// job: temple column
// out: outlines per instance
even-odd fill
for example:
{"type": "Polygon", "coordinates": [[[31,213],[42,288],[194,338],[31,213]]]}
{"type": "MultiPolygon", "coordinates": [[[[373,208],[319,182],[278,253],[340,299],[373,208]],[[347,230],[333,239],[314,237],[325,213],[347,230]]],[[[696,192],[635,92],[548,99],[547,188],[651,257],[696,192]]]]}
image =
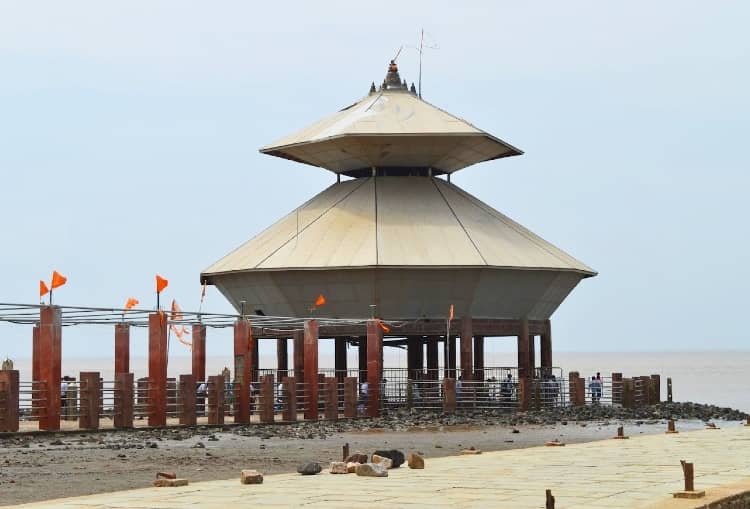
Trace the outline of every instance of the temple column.
{"type": "Polygon", "coordinates": [[[530,377],[535,378],[536,371],[535,368],[536,357],[535,348],[535,335],[530,335],[529,338],[529,361],[528,361],[530,369],[530,377]]]}
{"type": "Polygon", "coordinates": [[[410,380],[414,380],[419,378],[418,374],[422,371],[423,367],[422,350],[423,349],[421,337],[415,336],[409,336],[407,339],[407,378],[410,380]]]}
{"type": "Polygon", "coordinates": [[[251,364],[251,353],[253,345],[251,329],[250,323],[246,319],[242,318],[236,321],[234,327],[234,393],[235,397],[234,404],[234,423],[250,423],[250,385],[252,365],[251,364]]]}
{"type": "Polygon", "coordinates": [[[206,381],[205,367],[206,365],[206,326],[202,324],[193,324],[192,329],[192,374],[196,383],[206,381]]]}
{"type": "Polygon", "coordinates": [[[288,351],[287,338],[277,338],[277,379],[279,383],[283,382],[284,378],[288,377],[288,351]]]}
{"type": "Polygon", "coordinates": [[[305,320],[304,329],[304,379],[306,386],[308,398],[305,407],[304,417],[308,420],[318,420],[318,385],[319,381],[318,372],[318,345],[319,323],[316,319],[305,320]]]}
{"type": "Polygon", "coordinates": [[[438,375],[439,366],[438,337],[434,336],[429,336],[427,339],[427,360],[428,379],[433,380],[438,380],[439,376],[438,375]]]}
{"type": "Polygon", "coordinates": [[[295,384],[296,404],[295,409],[304,407],[304,331],[300,330],[295,330],[293,334],[293,363],[295,384]]]}
{"type": "Polygon", "coordinates": [[[530,336],[529,331],[528,321],[524,319],[520,323],[520,329],[518,337],[518,378],[531,377],[530,371],[529,354],[530,349],[529,340],[530,336]]]}
{"type": "Polygon", "coordinates": [[[166,426],[167,388],[167,322],[166,315],[162,313],[150,313],[148,322],[149,332],[149,369],[148,373],[149,381],[149,391],[148,395],[150,409],[148,419],[148,426],[166,426]]]}
{"type": "Polygon", "coordinates": [[[451,335],[447,338],[448,352],[448,357],[446,365],[447,369],[446,378],[456,378],[456,336],[451,335]]]}
{"type": "Polygon", "coordinates": [[[545,323],[545,330],[540,339],[540,361],[543,373],[546,377],[552,375],[552,357],[551,334],[551,325],[549,319],[545,323]]]}
{"type": "Polygon", "coordinates": [[[126,373],[130,372],[129,366],[130,354],[130,324],[120,323],[115,324],[115,370],[114,374],[126,373]]]}
{"type": "Polygon", "coordinates": [[[347,375],[347,337],[334,337],[335,357],[335,376],[338,381],[337,384],[343,384],[343,380],[347,375]]]}
{"type": "Polygon", "coordinates": [[[472,318],[469,316],[464,316],[461,320],[460,353],[461,376],[464,381],[468,381],[473,379],[473,360],[472,355],[473,339],[472,318]]]}
{"type": "Polygon", "coordinates": [[[380,413],[381,385],[383,338],[383,333],[378,320],[371,319],[367,321],[367,370],[368,392],[368,402],[367,415],[370,417],[378,417],[380,413]]]}
{"type": "Polygon", "coordinates": [[[474,336],[473,343],[474,341],[474,353],[473,357],[474,363],[474,379],[479,380],[484,380],[484,336],[474,336]]]}
{"type": "Polygon", "coordinates": [[[360,384],[364,383],[367,379],[367,336],[362,336],[358,338],[358,358],[359,380],[360,384]]]}
{"type": "Polygon", "coordinates": [[[39,380],[43,382],[44,390],[42,394],[46,394],[45,410],[40,413],[39,420],[39,430],[60,430],[61,393],[61,329],[61,308],[54,306],[46,306],[40,309],[39,342],[39,380]]]}
{"type": "MultiPolygon", "coordinates": [[[[256,383],[259,381],[259,371],[260,367],[259,360],[259,342],[261,338],[258,338],[251,341],[251,345],[250,349],[251,355],[251,377],[253,382],[256,383]]],[[[252,331],[249,332],[252,338],[252,331]]]]}

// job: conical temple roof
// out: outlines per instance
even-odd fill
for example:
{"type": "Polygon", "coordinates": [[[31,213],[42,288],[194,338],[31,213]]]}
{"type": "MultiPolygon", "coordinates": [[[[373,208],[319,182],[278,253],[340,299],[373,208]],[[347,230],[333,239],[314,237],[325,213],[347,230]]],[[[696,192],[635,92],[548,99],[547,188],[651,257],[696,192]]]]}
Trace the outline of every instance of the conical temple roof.
{"type": "Polygon", "coordinates": [[[373,177],[346,181],[333,185],[204,271],[202,278],[212,282],[212,276],[246,271],[303,270],[328,270],[370,267],[399,267],[432,268],[482,267],[568,271],[587,277],[596,274],[593,270],[458,187],[441,179],[428,177],[373,177]]]}
{"type": "Polygon", "coordinates": [[[369,175],[370,168],[431,168],[433,174],[450,173],[480,162],[521,154],[520,150],[463,120],[421,99],[400,80],[395,64],[391,63],[386,79],[379,91],[373,87],[370,94],[352,105],[299,131],[262,148],[260,152],[324,168],[334,172],[355,176],[369,175]]]}

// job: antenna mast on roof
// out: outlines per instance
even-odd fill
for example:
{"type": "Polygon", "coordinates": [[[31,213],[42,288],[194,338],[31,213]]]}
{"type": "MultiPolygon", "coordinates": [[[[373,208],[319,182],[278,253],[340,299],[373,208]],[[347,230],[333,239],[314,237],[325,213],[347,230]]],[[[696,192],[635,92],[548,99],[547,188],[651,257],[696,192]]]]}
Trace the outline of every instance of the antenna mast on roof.
{"type": "MultiPolygon", "coordinates": [[[[421,29],[420,40],[419,46],[416,48],[419,53],[419,65],[418,88],[418,96],[421,100],[422,96],[422,60],[424,49],[438,49],[438,45],[432,41],[430,44],[425,45],[425,33],[424,29],[421,29]]],[[[429,40],[434,41],[428,32],[427,36],[429,40]]]]}

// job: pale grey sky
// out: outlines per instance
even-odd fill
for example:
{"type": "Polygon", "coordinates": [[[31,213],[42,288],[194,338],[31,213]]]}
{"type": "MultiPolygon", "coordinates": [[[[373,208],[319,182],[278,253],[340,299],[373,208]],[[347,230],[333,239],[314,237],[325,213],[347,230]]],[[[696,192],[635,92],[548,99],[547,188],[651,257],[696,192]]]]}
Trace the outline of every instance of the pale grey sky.
{"type": "MultiPolygon", "coordinates": [[[[198,272],[334,181],[332,173],[257,153],[260,146],[353,102],[383,78],[387,63],[401,45],[415,45],[422,26],[440,46],[424,54],[424,98],[526,151],[524,156],[482,164],[455,174],[454,182],[599,271],[599,277],[583,281],[552,318],[556,350],[644,350],[748,347],[747,314],[750,265],[747,132],[750,115],[750,9],[744,2],[471,2],[468,7],[459,2],[234,2],[224,1],[32,2],[0,2],[0,212],[3,218],[0,302],[37,302],[37,283],[57,268],[70,280],[55,296],[58,304],[120,307],[132,295],[153,306],[153,276],[159,272],[171,281],[163,297],[195,310],[199,299],[198,272]]],[[[65,329],[64,355],[112,355],[110,329],[65,329]]],[[[29,356],[31,334],[27,327],[0,325],[0,356],[29,356]]],[[[407,47],[398,59],[403,78],[417,81],[417,52],[407,47]]],[[[211,289],[204,308],[216,312],[230,311],[222,297],[211,289]]],[[[208,354],[230,350],[225,330],[208,354]]],[[[134,341],[134,356],[144,351],[145,341],[134,341]]]]}

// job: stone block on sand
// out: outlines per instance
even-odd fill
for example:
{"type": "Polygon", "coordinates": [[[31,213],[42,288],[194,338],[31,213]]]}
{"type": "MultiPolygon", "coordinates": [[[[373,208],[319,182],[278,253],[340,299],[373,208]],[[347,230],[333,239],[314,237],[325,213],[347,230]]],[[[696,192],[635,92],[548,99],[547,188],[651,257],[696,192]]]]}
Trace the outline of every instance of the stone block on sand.
{"type": "Polygon", "coordinates": [[[175,487],[184,486],[188,485],[188,479],[181,479],[177,478],[171,479],[166,479],[162,478],[154,480],[153,485],[155,487],[175,487]]]}
{"type": "Polygon", "coordinates": [[[347,463],[358,463],[362,464],[368,462],[368,458],[367,454],[364,454],[360,452],[357,452],[347,457],[344,461],[347,463]]]}
{"type": "Polygon", "coordinates": [[[372,454],[372,463],[380,465],[387,469],[388,469],[392,468],[393,464],[392,460],[389,458],[380,456],[376,454],[372,454]]]}
{"type": "Polygon", "coordinates": [[[378,464],[368,463],[363,464],[359,464],[356,468],[356,473],[358,476],[381,477],[387,477],[388,473],[387,469],[382,466],[378,464]]]}
{"type": "Polygon", "coordinates": [[[348,472],[347,463],[334,461],[330,463],[329,472],[332,474],[346,474],[350,472],[348,472]]]}
{"type": "Polygon", "coordinates": [[[241,473],[241,479],[240,477],[241,484],[262,484],[263,480],[263,474],[255,470],[247,469],[249,470],[242,470],[241,473]]]}
{"type": "Polygon", "coordinates": [[[407,463],[409,468],[414,469],[424,469],[424,459],[421,455],[414,453],[410,453],[407,457],[407,463]]]}
{"type": "Polygon", "coordinates": [[[313,475],[317,474],[321,472],[322,468],[320,464],[316,462],[307,462],[302,464],[297,467],[297,472],[303,475],[313,475]]]}

